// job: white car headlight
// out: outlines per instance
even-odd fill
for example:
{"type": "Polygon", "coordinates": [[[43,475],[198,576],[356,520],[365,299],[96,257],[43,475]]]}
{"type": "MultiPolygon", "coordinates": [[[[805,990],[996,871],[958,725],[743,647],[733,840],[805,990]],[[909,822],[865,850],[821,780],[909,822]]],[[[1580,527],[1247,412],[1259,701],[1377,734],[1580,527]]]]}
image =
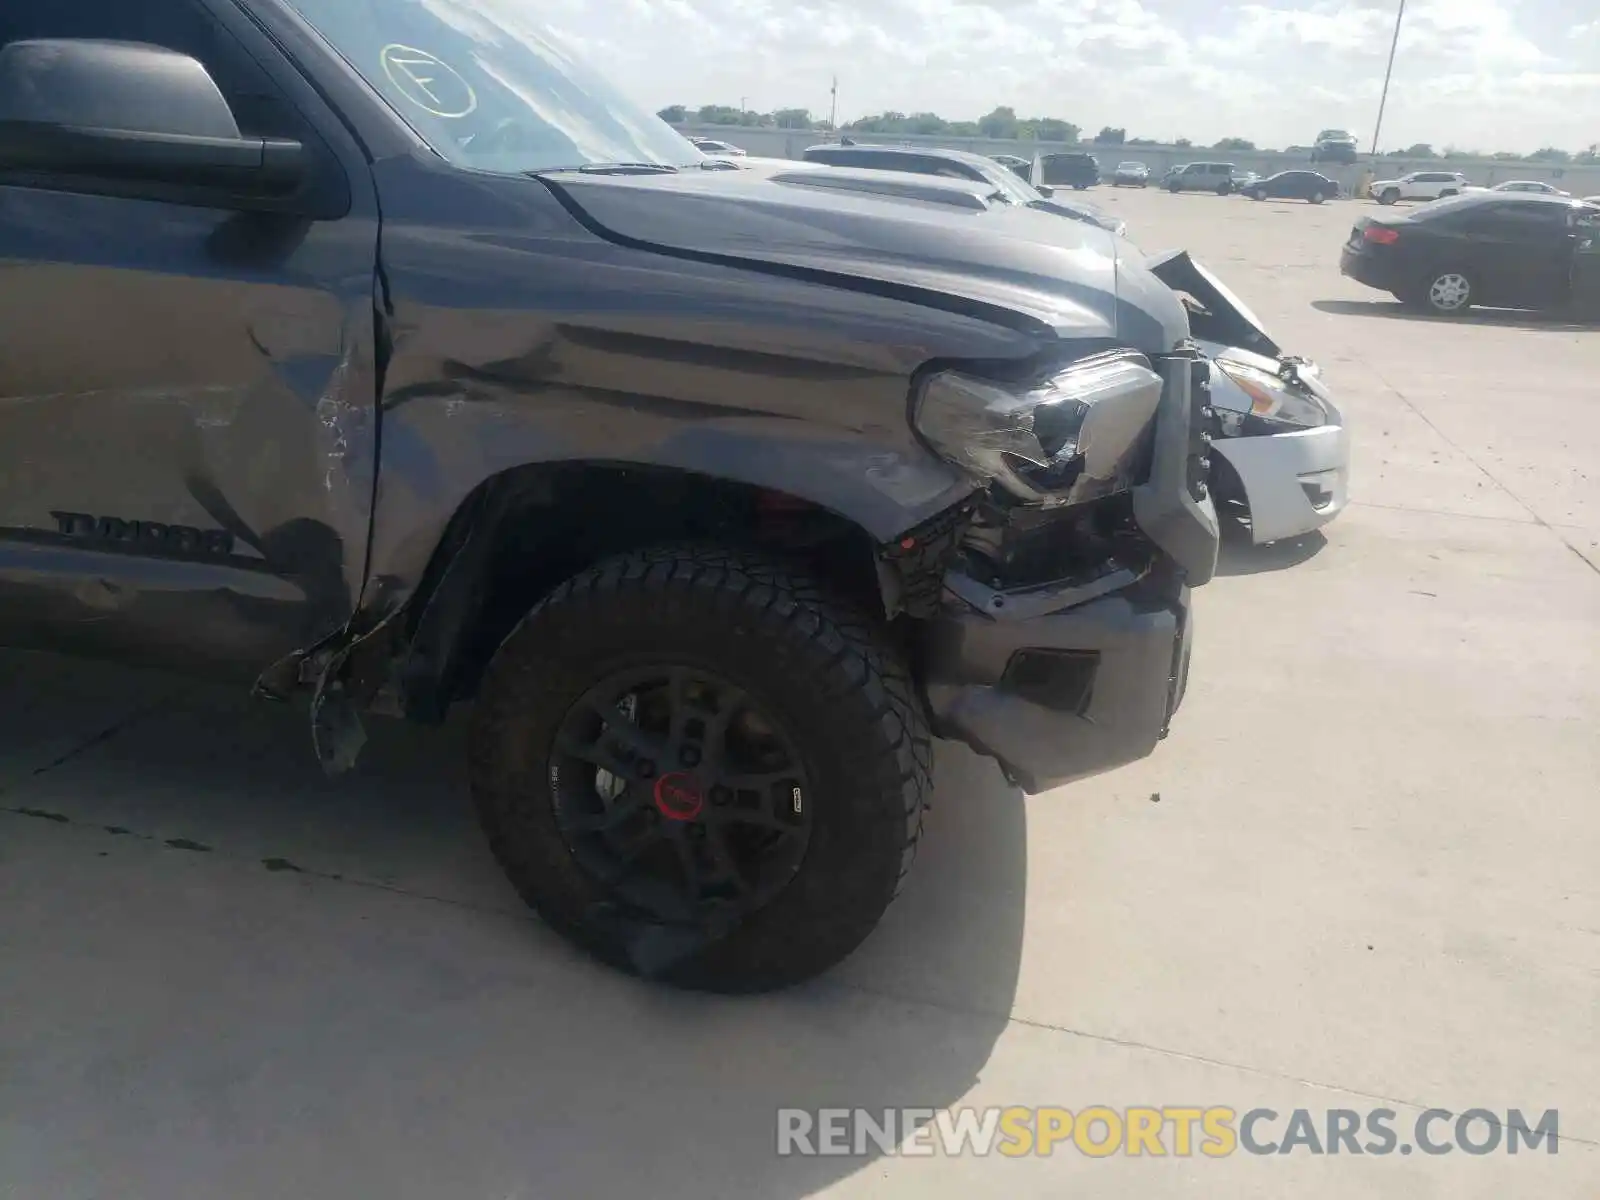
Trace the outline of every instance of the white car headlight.
{"type": "Polygon", "coordinates": [[[1315,394],[1294,386],[1281,376],[1252,365],[1221,357],[1213,360],[1214,368],[1220,371],[1250,399],[1250,413],[1234,413],[1219,409],[1224,433],[1234,436],[1257,436],[1293,430],[1322,427],[1329,419],[1328,410],[1315,394]]]}
{"type": "Polygon", "coordinates": [[[1020,500],[1052,506],[1079,503],[1132,489],[1147,466],[1155,417],[1164,383],[1145,357],[1130,351],[1116,351],[1079,360],[1040,385],[1020,388],[953,371],[940,372],[928,378],[914,408],[915,427],[944,458],[975,477],[996,483],[1020,500]]]}

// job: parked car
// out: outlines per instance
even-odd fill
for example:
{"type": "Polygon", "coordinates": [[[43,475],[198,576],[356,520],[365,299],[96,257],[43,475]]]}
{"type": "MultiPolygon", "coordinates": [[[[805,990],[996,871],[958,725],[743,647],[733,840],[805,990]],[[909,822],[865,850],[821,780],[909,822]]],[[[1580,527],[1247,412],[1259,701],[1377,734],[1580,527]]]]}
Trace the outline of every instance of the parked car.
{"type": "Polygon", "coordinates": [[[1241,183],[1239,189],[1241,193],[1257,201],[1272,199],[1300,199],[1316,205],[1339,195],[1339,186],[1337,182],[1319,173],[1305,170],[1288,170],[1264,179],[1241,183]]]}
{"type": "Polygon", "coordinates": [[[1231,163],[1207,162],[1196,162],[1173,167],[1162,180],[1162,186],[1174,194],[1183,191],[1213,191],[1222,195],[1230,194],[1235,187],[1236,167],[1231,163]]]}
{"type": "Polygon", "coordinates": [[[1496,185],[1488,190],[1504,193],[1521,193],[1547,195],[1561,197],[1569,197],[1571,193],[1557,188],[1553,185],[1542,181],[1508,181],[1496,185]]]}
{"type": "Polygon", "coordinates": [[[827,144],[807,148],[802,157],[805,162],[969,180],[984,183],[997,190],[1006,203],[1029,206],[1081,221],[1086,221],[1120,235],[1126,231],[1126,222],[1088,203],[1060,198],[1050,185],[1033,186],[991,158],[964,151],[925,147],[827,144]]]}
{"type": "Polygon", "coordinates": [[[1413,172],[1399,179],[1375,181],[1369,185],[1370,194],[1381,204],[1391,205],[1403,200],[1430,201],[1459,194],[1469,187],[1465,176],[1458,172],[1413,172]]]}
{"type": "Polygon", "coordinates": [[[747,155],[747,151],[729,142],[702,137],[690,137],[690,142],[704,154],[721,157],[743,157],[747,155]]]}
{"type": "Polygon", "coordinates": [[[995,161],[1026,181],[1032,182],[1032,161],[1018,156],[1005,154],[989,156],[995,161]]]}
{"type": "Polygon", "coordinates": [[[1118,164],[1114,171],[1112,181],[1114,186],[1136,186],[1142,188],[1148,185],[1151,172],[1145,163],[1138,161],[1128,161],[1118,164]]]}
{"type": "Polygon", "coordinates": [[[1390,292],[1404,302],[1441,315],[1458,315],[1477,305],[1540,309],[1562,308],[1570,299],[1577,250],[1593,237],[1598,212],[1578,200],[1529,194],[1476,192],[1438,201],[1405,215],[1365,215],[1358,218],[1341,252],[1341,273],[1371,287],[1390,292]]]}
{"type": "Polygon", "coordinates": [[[1084,190],[1099,183],[1101,178],[1098,161],[1091,154],[1079,152],[1062,152],[1043,155],[1041,161],[1042,178],[1033,182],[1072,187],[1077,190],[1084,190]]]}
{"type": "Polygon", "coordinates": [[[1356,138],[1345,130],[1337,129],[1328,129],[1319,133],[1313,146],[1310,157],[1312,163],[1329,162],[1352,164],[1358,160],[1358,147],[1356,138]]]}
{"type": "Polygon", "coordinates": [[[699,988],[774,988],[824,971],[867,937],[900,885],[920,837],[935,736],[967,741],[1034,792],[1149,754],[1184,696],[1191,639],[1190,592],[1215,572],[1217,525],[1205,484],[1204,372],[1181,302],[1126,240],[1022,206],[971,202],[975,184],[950,180],[952,204],[781,181],[764,171],[721,168],[590,70],[529,18],[482,5],[470,22],[403,0],[287,0],[185,0],[139,5],[7,0],[0,10],[0,250],[6,359],[0,378],[0,642],[214,674],[278,699],[307,698],[317,755],[334,772],[355,760],[364,713],[433,720],[472,698],[469,780],[492,849],[521,893],[562,935],[621,968],[699,988]]]}
{"type": "Polygon", "coordinates": [[[1192,333],[1209,360],[1209,434],[1212,439],[1210,488],[1219,510],[1247,521],[1252,542],[1260,544],[1308,534],[1333,521],[1347,505],[1351,445],[1344,418],[1314,362],[1286,354],[1255,315],[1220,279],[1184,252],[1166,252],[1146,259],[1149,269],[1178,293],[1188,309],[1192,333]]]}

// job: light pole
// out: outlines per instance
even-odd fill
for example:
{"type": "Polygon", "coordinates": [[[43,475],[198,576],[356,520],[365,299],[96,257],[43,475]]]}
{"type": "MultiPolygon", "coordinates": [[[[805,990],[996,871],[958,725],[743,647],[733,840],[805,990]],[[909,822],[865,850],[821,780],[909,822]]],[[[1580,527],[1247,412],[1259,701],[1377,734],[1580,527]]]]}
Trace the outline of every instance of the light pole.
{"type": "Polygon", "coordinates": [[[740,110],[741,126],[745,123],[747,116],[747,97],[741,96],[740,110]]]}
{"type": "Polygon", "coordinates": [[[838,80],[835,74],[832,79],[831,98],[830,129],[836,131],[837,125],[838,80]]]}
{"type": "Polygon", "coordinates": [[[1379,139],[1384,115],[1405,8],[1405,0],[1399,0],[1399,4],[1392,43],[1381,96],[1370,156],[1375,160],[1378,154],[1379,139]]]}

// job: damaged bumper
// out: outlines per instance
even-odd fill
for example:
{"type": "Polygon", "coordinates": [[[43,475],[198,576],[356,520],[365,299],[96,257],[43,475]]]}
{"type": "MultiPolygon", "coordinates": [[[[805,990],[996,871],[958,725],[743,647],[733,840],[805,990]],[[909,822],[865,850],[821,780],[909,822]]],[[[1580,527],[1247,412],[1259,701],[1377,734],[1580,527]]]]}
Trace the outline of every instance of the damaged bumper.
{"type": "Polygon", "coordinates": [[[1251,538],[1259,544],[1307,534],[1331,522],[1347,506],[1349,471],[1349,437],[1343,424],[1256,437],[1218,438],[1211,448],[1232,466],[1244,491],[1250,515],[1251,538]]]}
{"type": "Polygon", "coordinates": [[[925,691],[940,735],[959,740],[995,759],[1030,795],[1146,757],[1163,736],[1183,697],[1188,675],[1193,624],[1189,588],[1175,581],[1159,584],[1148,578],[1132,580],[1113,592],[1100,589],[994,591],[963,575],[953,574],[946,581],[953,603],[925,629],[925,691]]]}

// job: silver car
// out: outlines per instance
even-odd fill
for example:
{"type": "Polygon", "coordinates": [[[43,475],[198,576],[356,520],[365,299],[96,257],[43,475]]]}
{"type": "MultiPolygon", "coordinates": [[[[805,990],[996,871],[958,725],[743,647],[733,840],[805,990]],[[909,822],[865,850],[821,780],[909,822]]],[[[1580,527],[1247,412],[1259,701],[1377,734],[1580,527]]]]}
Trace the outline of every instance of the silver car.
{"type": "Polygon", "coordinates": [[[1231,509],[1248,520],[1252,541],[1258,544],[1304,535],[1330,523],[1347,505],[1351,443],[1344,419],[1313,362],[1284,354],[1251,311],[1223,283],[1183,251],[1150,256],[1146,265],[1181,297],[1190,313],[1191,332],[1210,362],[1213,464],[1210,485],[1220,512],[1231,509]]]}
{"type": "Polygon", "coordinates": [[[1197,162],[1177,166],[1171,169],[1161,182],[1161,186],[1174,193],[1185,191],[1208,191],[1226,195],[1235,190],[1238,171],[1233,163],[1197,162]]]}

